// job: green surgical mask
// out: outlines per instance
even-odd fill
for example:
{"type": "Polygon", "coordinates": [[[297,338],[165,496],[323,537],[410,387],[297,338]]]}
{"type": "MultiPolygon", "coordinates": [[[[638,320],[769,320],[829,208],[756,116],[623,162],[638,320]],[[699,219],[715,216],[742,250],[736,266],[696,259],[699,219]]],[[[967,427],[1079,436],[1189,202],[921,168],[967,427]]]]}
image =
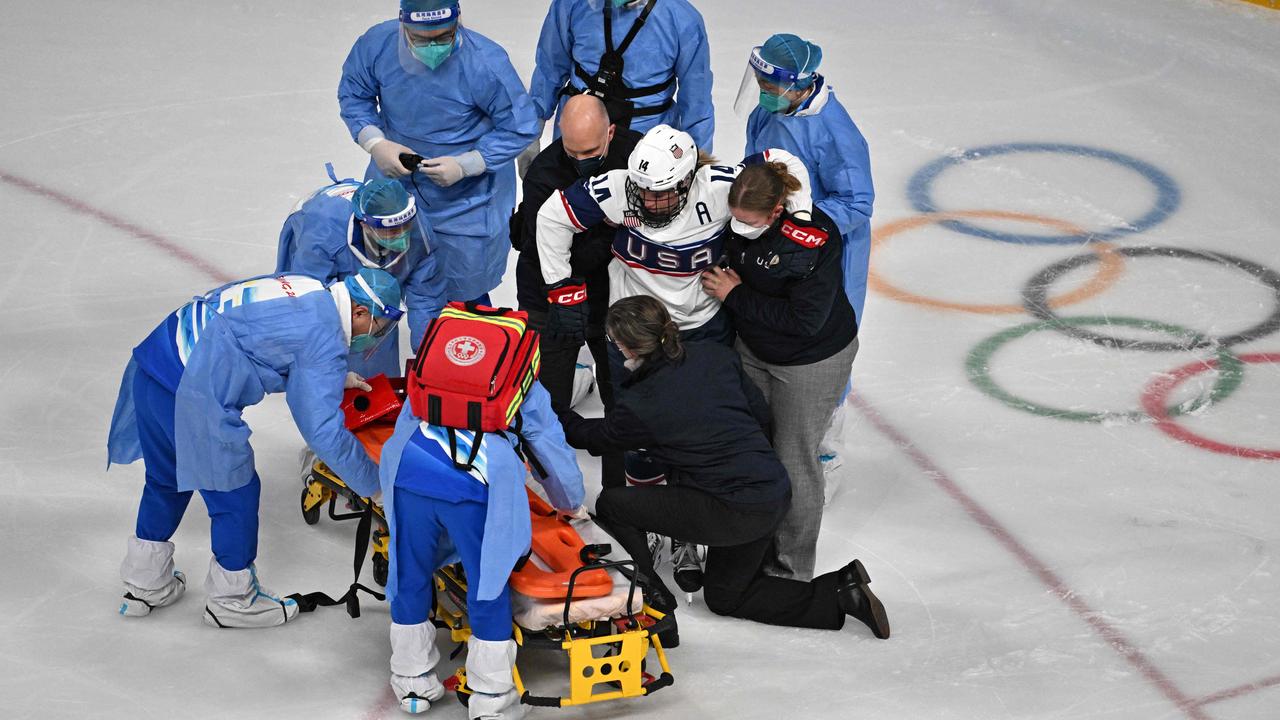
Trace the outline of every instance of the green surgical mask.
{"type": "Polygon", "coordinates": [[[369,333],[357,335],[352,338],[350,347],[353,352],[364,352],[372,348],[378,344],[380,339],[369,333]]]}
{"type": "Polygon", "coordinates": [[[366,226],[363,234],[366,242],[391,252],[404,252],[408,248],[411,231],[407,224],[398,234],[389,237],[385,236],[380,236],[373,232],[366,226]]]}
{"type": "Polygon", "coordinates": [[[783,112],[789,109],[791,103],[785,96],[772,94],[762,90],[759,96],[759,105],[769,112],[774,113],[783,112]]]}
{"type": "Polygon", "coordinates": [[[422,45],[424,46],[411,45],[411,50],[415,57],[430,69],[434,70],[440,66],[451,54],[455,43],[443,44],[433,44],[422,45]]]}

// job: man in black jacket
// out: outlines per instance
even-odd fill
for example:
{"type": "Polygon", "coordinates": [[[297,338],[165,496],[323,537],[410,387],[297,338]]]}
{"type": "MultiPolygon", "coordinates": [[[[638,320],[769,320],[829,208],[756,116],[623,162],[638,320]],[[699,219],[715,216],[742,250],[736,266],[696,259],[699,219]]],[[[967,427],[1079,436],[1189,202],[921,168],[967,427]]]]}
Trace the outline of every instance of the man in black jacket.
{"type": "MultiPolygon", "coordinates": [[[[540,378],[558,412],[569,408],[577,358],[584,341],[596,362],[597,384],[606,410],[613,408],[613,388],[609,377],[603,324],[608,307],[608,267],[615,228],[602,224],[574,236],[571,258],[572,279],[549,288],[544,284],[538,254],[536,232],[537,214],[542,205],[559,191],[595,175],[626,167],[629,155],[642,135],[631,130],[618,130],[610,123],[603,102],[591,95],[577,95],[567,100],[560,122],[561,137],[537,154],[523,180],[523,199],[511,221],[512,246],[521,253],[516,266],[517,294],[520,309],[529,313],[530,325],[542,333],[540,378]],[[588,319],[586,337],[564,332],[553,313],[549,316],[549,296],[557,298],[556,313],[587,313],[588,319]],[[575,291],[586,287],[587,300],[574,302],[575,291]]],[[[603,482],[607,487],[624,484],[620,456],[612,455],[604,457],[603,482]]]]}

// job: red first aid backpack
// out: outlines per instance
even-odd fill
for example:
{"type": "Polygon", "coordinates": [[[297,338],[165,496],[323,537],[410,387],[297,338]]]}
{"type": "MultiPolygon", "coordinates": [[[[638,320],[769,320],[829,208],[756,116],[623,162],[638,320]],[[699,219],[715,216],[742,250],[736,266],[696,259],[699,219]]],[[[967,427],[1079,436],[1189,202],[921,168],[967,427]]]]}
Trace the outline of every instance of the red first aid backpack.
{"type": "Polygon", "coordinates": [[[520,406],[538,374],[540,366],[539,336],[536,331],[527,329],[527,313],[504,308],[493,308],[471,303],[452,302],[429,324],[410,371],[406,391],[414,415],[433,425],[476,432],[469,461],[459,467],[469,467],[480,447],[481,433],[506,431],[516,420],[520,406]]]}

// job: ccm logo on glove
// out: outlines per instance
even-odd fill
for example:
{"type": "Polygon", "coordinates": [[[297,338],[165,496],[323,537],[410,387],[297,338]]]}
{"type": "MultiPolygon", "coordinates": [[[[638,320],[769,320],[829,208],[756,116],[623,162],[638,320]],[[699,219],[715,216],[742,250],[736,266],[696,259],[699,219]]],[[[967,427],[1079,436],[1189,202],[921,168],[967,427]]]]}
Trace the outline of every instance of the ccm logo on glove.
{"type": "Polygon", "coordinates": [[[585,285],[567,285],[550,289],[548,293],[548,301],[553,304],[565,306],[577,305],[585,301],[587,297],[587,293],[585,285]]]}
{"type": "Polygon", "coordinates": [[[784,220],[781,226],[781,233],[793,242],[806,248],[811,249],[820,247],[826,243],[829,237],[826,232],[818,228],[808,228],[796,225],[789,220],[784,220]]]}

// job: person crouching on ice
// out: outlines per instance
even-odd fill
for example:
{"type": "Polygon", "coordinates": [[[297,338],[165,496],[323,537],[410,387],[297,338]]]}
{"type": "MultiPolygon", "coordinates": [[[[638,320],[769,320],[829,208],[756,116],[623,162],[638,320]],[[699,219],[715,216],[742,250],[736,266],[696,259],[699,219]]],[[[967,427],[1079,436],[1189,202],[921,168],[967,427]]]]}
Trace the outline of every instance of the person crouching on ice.
{"type": "Polygon", "coordinates": [[[364,268],[344,281],[330,285],[304,275],[263,276],[224,285],[175,310],[134,350],[123,377],[108,440],[109,463],[125,464],[144,459],[145,481],[136,524],[120,573],[126,589],[120,614],[139,617],[177,601],[185,591],[185,576],[174,568],[172,538],[195,489],[201,493],[211,518],[212,557],[206,581],[209,595],[203,620],[216,627],[258,628],[283,624],[299,612],[295,601],[281,598],[260,585],[253,563],[256,558],[260,485],[242,411],[269,393],[283,392],[302,437],[355,491],[366,497],[378,491],[377,467],[345,425],[341,404],[344,387],[356,384],[347,367],[348,351],[374,347],[401,315],[399,286],[393,277],[379,270],[364,268]]]}
{"type": "MultiPolygon", "coordinates": [[[[436,331],[436,323],[457,321],[455,302],[432,324],[409,379],[409,398],[383,451],[380,471],[386,515],[391,531],[389,578],[386,589],[391,612],[391,686],[404,711],[421,714],[446,692],[434,669],[440,657],[435,644],[436,629],[429,618],[433,605],[433,578],[442,534],[447,534],[459,553],[467,581],[467,613],[472,631],[465,661],[470,718],[502,720],[524,716],[512,675],[516,655],[508,579],[519,558],[531,548],[531,524],[525,486],[526,470],[522,453],[555,507],[582,517],[583,479],[573,451],[567,445],[544,387],[532,380],[517,411],[506,397],[498,405],[516,431],[475,432],[426,421],[415,412],[439,421],[438,396],[415,401],[415,387],[428,383],[458,388],[451,378],[482,367],[480,360],[501,362],[512,354],[491,346],[487,353],[482,333],[466,327],[451,335],[436,331]],[[448,352],[450,367],[431,364],[448,352]]],[[[536,357],[519,372],[536,378],[536,357]]],[[[489,387],[488,373],[479,386],[489,387]]]]}

